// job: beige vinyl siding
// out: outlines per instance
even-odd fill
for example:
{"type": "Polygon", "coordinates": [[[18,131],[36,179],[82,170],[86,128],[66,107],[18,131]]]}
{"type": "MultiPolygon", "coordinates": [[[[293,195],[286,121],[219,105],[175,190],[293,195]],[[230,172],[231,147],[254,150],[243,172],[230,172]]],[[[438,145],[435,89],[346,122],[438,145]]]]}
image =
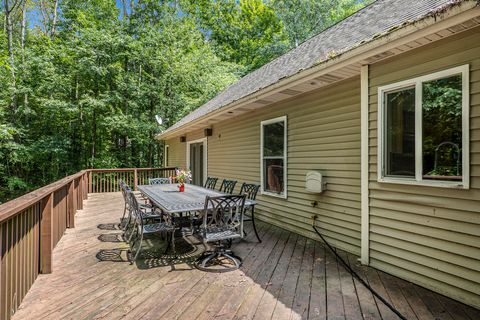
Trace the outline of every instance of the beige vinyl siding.
{"type": "Polygon", "coordinates": [[[370,193],[370,261],[373,266],[477,307],[480,307],[480,29],[476,28],[463,34],[427,46],[398,57],[370,66],[369,159],[370,177],[369,181],[370,193]],[[470,64],[470,180],[470,190],[381,183],[377,183],[377,87],[465,64],[470,64]]]}
{"type": "Polygon", "coordinates": [[[169,139],[165,141],[165,144],[169,146],[169,166],[173,167],[184,168],[186,165],[186,143],[184,143],[180,142],[180,137],[174,137],[176,138],[169,139]]]}
{"type": "MultiPolygon", "coordinates": [[[[258,195],[258,218],[281,227],[314,238],[312,227],[312,215],[319,215],[319,226],[332,244],[356,254],[360,251],[360,90],[359,78],[355,78],[330,88],[325,88],[320,91],[284,102],[213,125],[213,136],[208,137],[208,176],[220,177],[217,188],[223,178],[238,180],[237,193],[243,181],[260,184],[260,123],[264,120],[286,115],[288,131],[287,174],[288,199],[258,195]],[[306,193],[305,188],[305,176],[308,170],[320,170],[326,176],[328,185],[326,192],[321,195],[306,193]],[[318,201],[318,207],[312,207],[312,201],[318,201]]],[[[179,143],[179,137],[165,141],[170,145],[171,161],[172,165],[185,166],[186,143],[179,143]]],[[[195,140],[203,137],[203,129],[187,134],[187,141],[195,140]]]]}
{"type": "MultiPolygon", "coordinates": [[[[170,155],[169,164],[170,166],[177,167],[181,169],[186,169],[187,163],[186,154],[187,142],[180,142],[180,137],[174,137],[176,138],[169,139],[165,141],[165,145],[169,145],[169,151],[170,155]]],[[[198,130],[191,132],[186,135],[187,141],[192,141],[204,138],[204,134],[202,130],[198,130]]]]}

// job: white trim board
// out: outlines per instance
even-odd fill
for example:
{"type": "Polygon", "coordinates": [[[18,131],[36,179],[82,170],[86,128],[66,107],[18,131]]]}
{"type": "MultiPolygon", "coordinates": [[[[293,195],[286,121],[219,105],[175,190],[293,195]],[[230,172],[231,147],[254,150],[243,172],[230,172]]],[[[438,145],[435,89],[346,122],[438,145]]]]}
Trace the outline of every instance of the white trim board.
{"type": "Polygon", "coordinates": [[[361,84],[361,257],[360,259],[362,264],[367,265],[369,264],[369,181],[368,183],[369,175],[369,98],[369,65],[361,66],[361,78],[360,76],[361,84]]]}
{"type": "Polygon", "coordinates": [[[170,155],[169,153],[170,147],[167,143],[164,147],[164,167],[168,167],[168,162],[170,155]]]}
{"type": "Polygon", "coordinates": [[[203,169],[204,175],[203,184],[205,183],[208,175],[208,140],[206,137],[200,139],[189,141],[186,142],[186,158],[187,170],[191,171],[190,166],[190,145],[194,143],[198,143],[203,142],[204,151],[203,154],[204,159],[203,160],[203,164],[204,168],[203,169]]]}
{"type": "Polygon", "coordinates": [[[287,172],[288,149],[287,146],[288,139],[287,134],[287,115],[275,118],[261,121],[260,126],[260,179],[261,183],[260,192],[261,195],[266,195],[275,197],[280,198],[287,199],[287,189],[288,184],[287,177],[288,177],[287,172]],[[283,152],[284,168],[283,172],[284,184],[284,190],[283,194],[277,194],[272,192],[264,191],[264,169],[263,162],[264,158],[263,154],[264,144],[264,131],[263,129],[264,125],[280,122],[284,121],[284,148],[283,152]]]}

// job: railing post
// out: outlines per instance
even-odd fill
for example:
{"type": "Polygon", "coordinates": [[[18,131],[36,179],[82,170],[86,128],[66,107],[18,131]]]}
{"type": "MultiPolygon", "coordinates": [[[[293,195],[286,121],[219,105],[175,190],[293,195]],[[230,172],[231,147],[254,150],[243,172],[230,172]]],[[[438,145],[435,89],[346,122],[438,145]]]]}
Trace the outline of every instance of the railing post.
{"type": "Polygon", "coordinates": [[[77,192],[77,210],[79,210],[83,209],[83,188],[84,181],[83,179],[83,175],[78,179],[77,192]]]}
{"type": "Polygon", "coordinates": [[[67,223],[68,221],[67,227],[70,228],[74,228],[75,224],[74,219],[75,214],[74,197],[74,181],[73,181],[68,184],[67,193],[67,223]]]}
{"type": "Polygon", "coordinates": [[[53,192],[43,199],[42,199],[40,208],[41,210],[40,233],[40,263],[41,273],[47,274],[52,272],[52,261],[53,239],[53,221],[52,217],[53,213],[53,192]]]}
{"type": "Polygon", "coordinates": [[[92,177],[92,173],[93,173],[92,171],[88,171],[88,193],[93,193],[92,177]]]}
{"type": "Polygon", "coordinates": [[[4,234],[3,236],[4,231],[5,223],[0,223],[0,295],[1,299],[0,304],[0,318],[4,317],[6,318],[7,311],[6,306],[6,299],[3,298],[6,297],[7,286],[6,284],[8,280],[6,274],[7,265],[6,258],[6,254],[4,251],[3,241],[4,234]]]}
{"type": "Polygon", "coordinates": [[[138,181],[138,173],[136,167],[134,170],[134,191],[137,191],[138,181]]]}
{"type": "MultiPolygon", "coordinates": [[[[87,199],[88,198],[89,188],[89,183],[88,178],[90,174],[89,170],[83,177],[82,181],[83,183],[83,194],[82,201],[87,199]]],[[[82,203],[82,207],[83,209],[83,205],[82,203]]]]}
{"type": "Polygon", "coordinates": [[[77,183],[77,179],[73,179],[72,181],[73,187],[73,194],[74,212],[76,212],[79,208],[78,197],[78,193],[79,189],[77,183]]]}

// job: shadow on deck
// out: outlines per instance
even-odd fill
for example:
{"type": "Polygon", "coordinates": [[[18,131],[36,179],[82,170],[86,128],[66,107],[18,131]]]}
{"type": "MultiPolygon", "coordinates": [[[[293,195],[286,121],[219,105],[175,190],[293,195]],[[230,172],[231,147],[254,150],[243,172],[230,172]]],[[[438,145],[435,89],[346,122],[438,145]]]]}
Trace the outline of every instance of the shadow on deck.
{"type": "MultiPolygon", "coordinates": [[[[397,319],[396,315],[375,298],[363,285],[353,279],[322,244],[265,223],[259,223],[259,232],[263,240],[259,245],[251,231],[245,240],[235,244],[232,250],[244,260],[241,270],[227,273],[205,273],[194,268],[192,262],[204,249],[200,241],[191,236],[178,241],[179,257],[161,255],[164,247],[158,247],[157,252],[148,251],[138,263],[130,266],[127,256],[128,247],[120,237],[121,231],[115,226],[123,211],[123,205],[120,193],[91,194],[83,210],[76,214],[76,229],[69,229],[54,251],[53,274],[40,275],[15,315],[13,319],[211,319],[397,319]]],[[[384,297],[409,319],[480,319],[480,311],[374,269],[358,265],[356,256],[341,252],[345,260],[384,297]]],[[[247,231],[251,227],[247,221],[247,231]]]]}

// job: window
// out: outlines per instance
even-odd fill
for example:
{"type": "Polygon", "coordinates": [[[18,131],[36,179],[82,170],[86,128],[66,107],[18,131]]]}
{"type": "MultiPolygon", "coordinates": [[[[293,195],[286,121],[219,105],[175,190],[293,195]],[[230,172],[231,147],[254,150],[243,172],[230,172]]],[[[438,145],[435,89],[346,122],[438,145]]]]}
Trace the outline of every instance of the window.
{"type": "Polygon", "coordinates": [[[391,182],[468,188],[469,182],[469,138],[468,134],[469,112],[469,92],[468,88],[469,80],[469,66],[458,67],[379,88],[379,96],[378,133],[379,141],[378,158],[379,162],[378,179],[382,182],[391,182]]]}
{"type": "Polygon", "coordinates": [[[286,198],[286,153],[287,149],[286,122],[286,116],[260,122],[261,124],[261,186],[262,194],[266,194],[286,198]]]}

